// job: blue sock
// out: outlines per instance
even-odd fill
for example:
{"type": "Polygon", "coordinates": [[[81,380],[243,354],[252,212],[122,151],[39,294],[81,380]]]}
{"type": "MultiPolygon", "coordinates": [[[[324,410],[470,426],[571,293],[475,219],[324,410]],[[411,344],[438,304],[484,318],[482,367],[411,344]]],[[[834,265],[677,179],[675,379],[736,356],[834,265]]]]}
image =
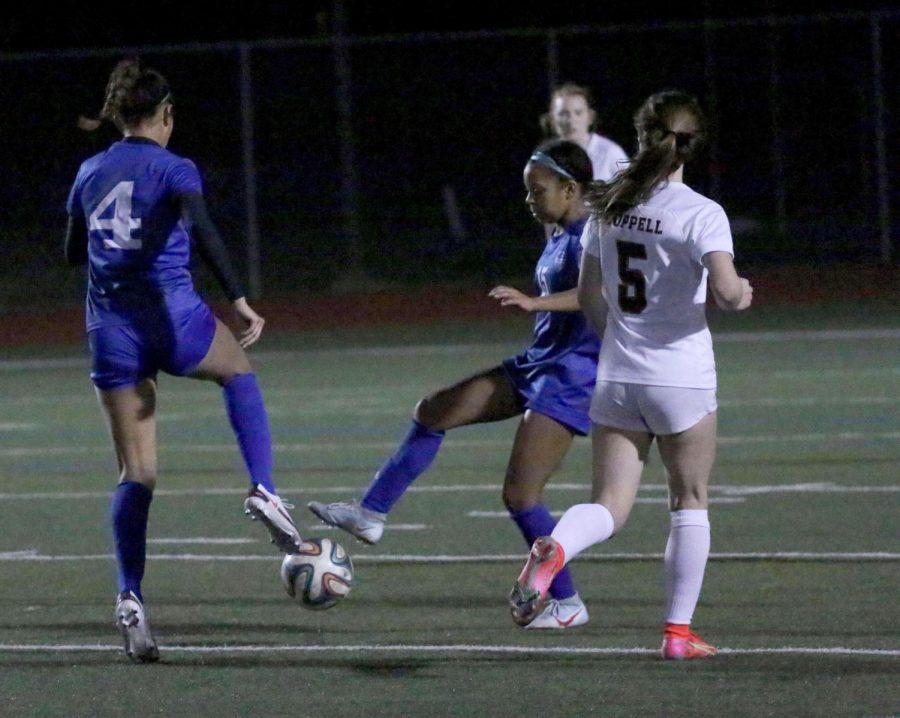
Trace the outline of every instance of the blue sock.
{"type": "Polygon", "coordinates": [[[223,386],[224,396],[227,413],[252,483],[261,485],[269,492],[276,493],[272,475],[273,463],[270,433],[266,408],[255,375],[251,373],[237,375],[223,386]]]}
{"type": "Polygon", "coordinates": [[[113,495],[111,514],[117,564],[119,592],[131,591],[142,601],[141,584],[144,572],[146,553],[146,537],[149,509],[154,493],[143,484],[132,481],[119,483],[113,495]]]}
{"type": "Polygon", "coordinates": [[[362,501],[362,506],[370,510],[387,514],[413,481],[429,467],[438,452],[445,432],[441,431],[433,431],[413,419],[411,428],[401,444],[380,469],[368,489],[362,501]]]}
{"type": "MultiPolygon", "coordinates": [[[[541,536],[549,536],[556,524],[556,520],[552,517],[548,509],[542,504],[538,504],[530,508],[516,512],[511,512],[510,515],[520,530],[530,548],[534,541],[541,536]]],[[[552,597],[558,600],[562,600],[573,596],[576,592],[569,568],[565,567],[557,575],[551,584],[549,592],[552,597]]]]}

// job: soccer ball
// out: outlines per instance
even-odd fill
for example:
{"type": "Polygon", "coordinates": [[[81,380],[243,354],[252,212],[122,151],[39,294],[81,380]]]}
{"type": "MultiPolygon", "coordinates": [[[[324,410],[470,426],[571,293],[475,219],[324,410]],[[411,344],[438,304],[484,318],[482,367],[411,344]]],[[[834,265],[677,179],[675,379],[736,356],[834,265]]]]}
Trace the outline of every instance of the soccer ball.
{"type": "Polygon", "coordinates": [[[297,552],[286,555],[281,565],[281,577],[287,591],[302,607],[314,610],[321,610],[333,607],[351,591],[353,576],[353,567],[349,556],[341,544],[326,538],[309,538],[302,541],[297,552]]]}

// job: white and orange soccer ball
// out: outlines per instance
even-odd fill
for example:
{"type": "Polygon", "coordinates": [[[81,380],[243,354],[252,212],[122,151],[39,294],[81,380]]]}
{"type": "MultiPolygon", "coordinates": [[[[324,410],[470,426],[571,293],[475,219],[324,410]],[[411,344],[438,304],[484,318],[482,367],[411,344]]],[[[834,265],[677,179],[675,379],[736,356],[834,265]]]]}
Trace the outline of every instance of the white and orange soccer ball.
{"type": "Polygon", "coordinates": [[[299,605],[307,609],[320,610],[331,608],[348,595],[352,587],[353,571],[351,559],[342,545],[327,538],[309,538],[302,541],[297,552],[285,555],[281,568],[281,577],[287,591],[299,605]]]}

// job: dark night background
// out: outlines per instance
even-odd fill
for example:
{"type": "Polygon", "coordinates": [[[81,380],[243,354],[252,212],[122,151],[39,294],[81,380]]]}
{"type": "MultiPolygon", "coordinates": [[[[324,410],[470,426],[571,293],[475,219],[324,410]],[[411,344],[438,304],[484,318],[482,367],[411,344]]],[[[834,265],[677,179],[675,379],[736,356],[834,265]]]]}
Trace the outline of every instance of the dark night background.
{"type": "MultiPolygon", "coordinates": [[[[345,28],[349,36],[351,126],[357,171],[358,250],[364,275],[374,282],[492,281],[529,276],[541,239],[522,205],[521,167],[540,138],[538,124],[553,78],[585,83],[596,92],[602,131],[632,152],[631,113],[649,93],[674,85],[695,93],[709,109],[717,135],[709,157],[689,171],[686,181],[723,204],[732,220],[740,261],[746,266],[884,262],[878,204],[877,118],[882,117],[893,239],[897,244],[898,160],[900,10],[894,2],[702,2],[665,5],[641,0],[625,3],[411,3],[344,0],[345,28]],[[875,92],[871,10],[885,11],[881,24],[881,95],[875,92]],[[463,238],[449,232],[443,196],[447,187],[455,192],[466,232],[463,238]],[[549,29],[556,29],[556,58],[548,54],[549,29]],[[775,27],[743,19],[779,17],[775,27]]],[[[263,294],[267,296],[330,289],[346,272],[352,253],[348,253],[336,92],[333,1],[223,4],[168,2],[145,5],[22,3],[10,9],[0,25],[0,88],[6,133],[0,164],[9,181],[0,184],[0,230],[7,260],[0,269],[0,310],[79,304],[84,286],[60,261],[65,197],[80,162],[116,137],[109,127],[91,135],[75,128],[76,115],[98,111],[109,70],[121,54],[135,52],[168,77],[175,91],[177,117],[171,150],[195,159],[204,177],[211,210],[243,271],[246,219],[241,132],[238,40],[249,42],[263,294]]]]}
{"type": "MultiPolygon", "coordinates": [[[[312,37],[329,32],[329,0],[300,0],[290,2],[205,3],[162,0],[151,5],[137,6],[119,3],[18,3],[4,11],[4,21],[0,27],[0,48],[7,51],[131,46],[136,45],[312,37]]],[[[747,0],[664,3],[657,0],[631,0],[627,2],[494,2],[484,3],[444,1],[426,2],[363,0],[345,0],[348,32],[365,35],[399,33],[492,30],[500,29],[701,20],[705,18],[728,19],[772,15],[785,16],[831,12],[897,8],[898,4],[879,0],[747,0]]]]}

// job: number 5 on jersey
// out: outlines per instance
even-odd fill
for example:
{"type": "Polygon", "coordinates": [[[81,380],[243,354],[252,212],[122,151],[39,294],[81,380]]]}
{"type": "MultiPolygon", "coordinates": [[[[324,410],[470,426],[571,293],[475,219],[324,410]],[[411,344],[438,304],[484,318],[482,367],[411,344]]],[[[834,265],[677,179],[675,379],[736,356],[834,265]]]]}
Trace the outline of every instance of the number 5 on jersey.
{"type": "Polygon", "coordinates": [[[630,260],[647,260],[647,254],[646,247],[639,243],[619,240],[615,242],[617,248],[619,280],[618,291],[618,303],[623,312],[634,314],[640,314],[647,306],[645,277],[639,269],[629,266],[630,260]]]}
{"type": "Polygon", "coordinates": [[[132,232],[141,228],[141,219],[132,217],[132,199],[134,187],[134,181],[124,181],[118,183],[101,201],[89,217],[89,232],[101,232],[104,248],[127,250],[137,250],[141,248],[143,241],[132,237],[132,232]]]}

